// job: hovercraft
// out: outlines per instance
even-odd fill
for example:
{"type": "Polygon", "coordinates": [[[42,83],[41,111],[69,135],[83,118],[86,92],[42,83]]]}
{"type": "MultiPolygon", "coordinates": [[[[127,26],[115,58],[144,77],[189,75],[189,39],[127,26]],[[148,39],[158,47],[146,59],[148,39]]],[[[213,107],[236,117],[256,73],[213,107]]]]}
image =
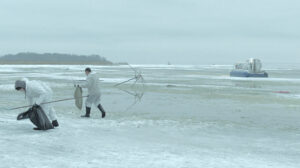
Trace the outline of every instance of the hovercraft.
{"type": "Polygon", "coordinates": [[[268,77],[268,73],[264,71],[261,70],[262,66],[261,61],[258,59],[251,58],[247,60],[246,63],[239,63],[235,64],[234,69],[230,72],[230,76],[233,77],[257,77],[266,78],[268,77]]]}

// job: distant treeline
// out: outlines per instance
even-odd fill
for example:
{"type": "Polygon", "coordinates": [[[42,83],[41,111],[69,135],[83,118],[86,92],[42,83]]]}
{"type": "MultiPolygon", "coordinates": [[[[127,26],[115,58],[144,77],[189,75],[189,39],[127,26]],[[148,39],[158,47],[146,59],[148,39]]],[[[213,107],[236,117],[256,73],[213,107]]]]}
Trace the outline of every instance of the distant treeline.
{"type": "Polygon", "coordinates": [[[23,53],[13,54],[8,54],[1,57],[0,58],[0,64],[86,64],[107,65],[112,65],[113,63],[105,58],[98,55],[78,55],[70,54],[50,53],[46,53],[42,54],[36,53],[27,52],[23,53]]]}

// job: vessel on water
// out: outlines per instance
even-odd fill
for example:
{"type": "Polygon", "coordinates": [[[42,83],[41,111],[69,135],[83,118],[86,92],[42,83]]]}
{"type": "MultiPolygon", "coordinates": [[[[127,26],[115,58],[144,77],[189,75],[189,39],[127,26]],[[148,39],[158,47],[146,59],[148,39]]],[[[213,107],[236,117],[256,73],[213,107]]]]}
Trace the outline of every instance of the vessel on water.
{"type": "Polygon", "coordinates": [[[266,78],[268,77],[268,73],[264,71],[260,70],[262,69],[262,65],[260,60],[258,59],[251,58],[247,60],[246,63],[239,63],[235,64],[234,69],[230,72],[230,76],[233,77],[261,77],[266,78]]]}

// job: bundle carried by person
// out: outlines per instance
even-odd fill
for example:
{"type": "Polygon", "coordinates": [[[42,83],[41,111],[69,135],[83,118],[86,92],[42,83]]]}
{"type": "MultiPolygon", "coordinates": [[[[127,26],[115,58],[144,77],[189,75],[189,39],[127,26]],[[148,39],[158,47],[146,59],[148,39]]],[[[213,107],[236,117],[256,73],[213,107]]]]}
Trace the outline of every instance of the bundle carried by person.
{"type": "Polygon", "coordinates": [[[37,128],[34,129],[41,130],[45,130],[52,129],[54,128],[52,124],[45,113],[41,106],[37,105],[34,105],[25,112],[21,113],[17,116],[17,120],[30,119],[30,120],[37,128]]]}

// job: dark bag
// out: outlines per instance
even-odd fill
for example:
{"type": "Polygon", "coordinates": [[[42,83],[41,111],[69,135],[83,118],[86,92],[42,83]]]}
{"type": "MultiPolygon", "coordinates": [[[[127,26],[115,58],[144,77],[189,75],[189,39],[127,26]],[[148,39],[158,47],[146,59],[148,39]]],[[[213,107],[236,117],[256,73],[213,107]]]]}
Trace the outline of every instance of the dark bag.
{"type": "Polygon", "coordinates": [[[53,129],[53,125],[52,124],[43,110],[40,106],[36,105],[35,105],[32,107],[27,111],[19,114],[17,118],[17,120],[21,120],[29,118],[34,125],[38,128],[42,130],[53,129]]]}

